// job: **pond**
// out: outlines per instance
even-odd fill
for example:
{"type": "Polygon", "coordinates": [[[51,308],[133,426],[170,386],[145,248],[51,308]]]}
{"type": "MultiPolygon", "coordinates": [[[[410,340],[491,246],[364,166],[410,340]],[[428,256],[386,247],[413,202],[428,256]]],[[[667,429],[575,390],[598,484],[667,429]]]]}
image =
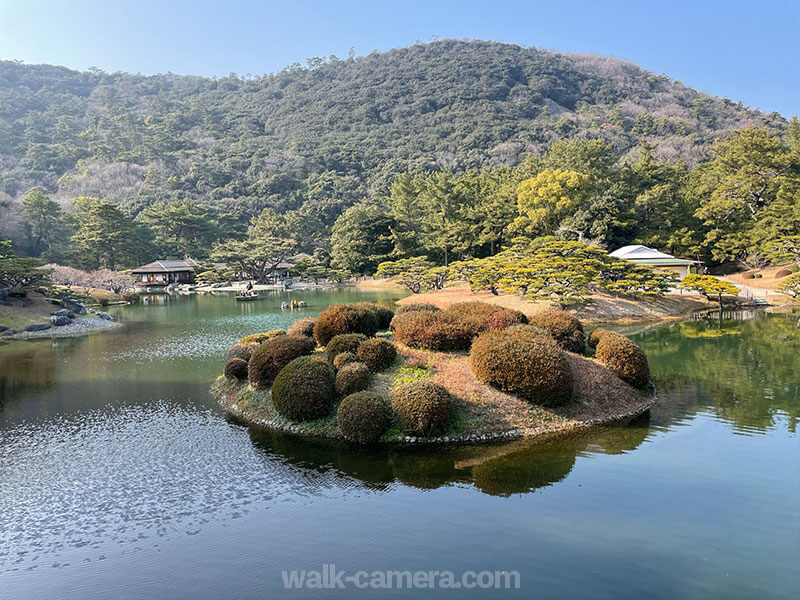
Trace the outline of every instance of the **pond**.
{"type": "MultiPolygon", "coordinates": [[[[793,597],[800,582],[800,449],[796,430],[800,403],[800,316],[750,312],[623,330],[646,350],[662,399],[650,415],[624,427],[605,427],[551,440],[443,449],[367,450],[251,430],[226,418],[207,390],[221,369],[224,348],[244,334],[288,325],[301,316],[314,315],[329,303],[378,297],[351,291],[303,293],[309,308],[299,312],[280,311],[283,292],[249,303],[236,303],[231,296],[160,296],[152,304],[114,309],[127,324],[118,331],[77,339],[13,343],[0,348],[0,596],[5,600],[52,598],[137,598],[408,597],[409,590],[286,590],[282,570],[317,570],[334,563],[336,571],[453,571],[519,572],[520,589],[471,589],[475,596],[602,598],[793,597]]],[[[464,589],[417,589],[415,595],[463,598],[464,589]]]]}

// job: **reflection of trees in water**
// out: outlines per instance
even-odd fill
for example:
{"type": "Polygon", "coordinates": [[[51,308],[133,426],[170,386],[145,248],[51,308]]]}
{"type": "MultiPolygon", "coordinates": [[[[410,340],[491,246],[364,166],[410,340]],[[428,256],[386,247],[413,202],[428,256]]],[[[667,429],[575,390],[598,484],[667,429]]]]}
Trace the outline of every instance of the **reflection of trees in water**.
{"type": "Polygon", "coordinates": [[[311,471],[335,470],[342,475],[354,478],[373,489],[384,490],[397,481],[421,489],[432,489],[456,483],[472,484],[484,493],[502,496],[531,492],[562,480],[569,474],[579,454],[590,452],[617,454],[635,449],[646,438],[649,431],[649,420],[646,416],[627,426],[597,428],[549,439],[523,440],[500,445],[441,447],[364,448],[347,444],[306,439],[275,432],[251,430],[251,438],[256,446],[292,465],[311,471]]]}
{"type": "Polygon", "coordinates": [[[0,349],[0,408],[22,391],[43,391],[53,386],[57,377],[56,357],[52,350],[52,340],[38,340],[29,342],[18,341],[12,342],[0,349]]]}
{"type": "Polygon", "coordinates": [[[662,402],[654,411],[657,416],[669,411],[667,404],[672,401],[682,403],[690,399],[698,409],[711,404],[718,415],[733,423],[737,428],[763,430],[775,424],[776,412],[781,411],[789,415],[789,430],[795,431],[800,402],[800,322],[795,315],[762,315],[749,320],[718,320],[712,318],[678,323],[636,340],[647,353],[654,379],[661,390],[662,402]]]}

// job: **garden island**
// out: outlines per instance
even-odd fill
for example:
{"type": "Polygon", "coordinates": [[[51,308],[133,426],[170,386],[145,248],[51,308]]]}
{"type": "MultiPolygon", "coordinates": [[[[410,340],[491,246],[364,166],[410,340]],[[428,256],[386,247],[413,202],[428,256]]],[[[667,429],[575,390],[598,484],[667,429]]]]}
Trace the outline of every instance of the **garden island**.
{"type": "Polygon", "coordinates": [[[288,328],[246,336],[228,349],[223,374],[213,383],[212,392],[229,413],[251,424],[313,436],[344,439],[356,443],[473,442],[544,434],[630,419],[649,410],[656,398],[644,352],[624,335],[597,329],[586,339],[582,322],[565,311],[547,311],[529,318],[521,312],[480,302],[460,302],[443,310],[432,304],[407,304],[394,310],[378,302],[330,305],[316,319],[302,318],[288,328]]]}

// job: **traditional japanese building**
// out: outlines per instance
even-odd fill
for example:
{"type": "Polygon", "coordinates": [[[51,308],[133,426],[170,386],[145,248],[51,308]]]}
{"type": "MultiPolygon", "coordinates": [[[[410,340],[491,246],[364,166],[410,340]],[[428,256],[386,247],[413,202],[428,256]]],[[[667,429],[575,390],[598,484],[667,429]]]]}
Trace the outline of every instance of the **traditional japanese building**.
{"type": "Polygon", "coordinates": [[[610,256],[625,260],[641,265],[667,269],[675,272],[682,278],[691,273],[697,273],[702,269],[703,263],[691,260],[678,258],[642,245],[628,245],[620,248],[610,253],[610,256]]]}
{"type": "Polygon", "coordinates": [[[136,280],[135,287],[151,291],[158,291],[165,288],[171,284],[193,283],[198,263],[192,259],[183,260],[157,260],[132,270],[131,273],[136,280]]]}

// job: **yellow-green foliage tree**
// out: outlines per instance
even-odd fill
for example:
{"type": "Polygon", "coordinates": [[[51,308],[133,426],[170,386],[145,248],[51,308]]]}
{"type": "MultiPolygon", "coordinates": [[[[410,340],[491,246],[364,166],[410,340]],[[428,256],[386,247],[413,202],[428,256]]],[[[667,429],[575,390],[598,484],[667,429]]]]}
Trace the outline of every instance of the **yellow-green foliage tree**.
{"type": "Polygon", "coordinates": [[[797,298],[800,297],[800,273],[796,273],[786,278],[777,288],[777,291],[788,295],[793,298],[797,298]]]}
{"type": "Polygon", "coordinates": [[[577,208],[587,199],[589,191],[589,179],[587,175],[575,171],[559,169],[547,169],[535,176],[522,182],[517,189],[517,199],[520,218],[515,221],[514,228],[519,231],[549,235],[556,232],[562,220],[577,208]]]}
{"type": "Polygon", "coordinates": [[[680,285],[681,288],[698,292],[710,300],[712,296],[716,296],[721,311],[722,309],[722,295],[729,295],[738,296],[740,290],[734,284],[709,275],[688,274],[683,280],[680,285]]]}
{"type": "Polygon", "coordinates": [[[434,289],[442,289],[448,278],[449,267],[437,267],[424,256],[410,258],[383,262],[379,265],[375,275],[392,279],[413,293],[434,289]]]}

